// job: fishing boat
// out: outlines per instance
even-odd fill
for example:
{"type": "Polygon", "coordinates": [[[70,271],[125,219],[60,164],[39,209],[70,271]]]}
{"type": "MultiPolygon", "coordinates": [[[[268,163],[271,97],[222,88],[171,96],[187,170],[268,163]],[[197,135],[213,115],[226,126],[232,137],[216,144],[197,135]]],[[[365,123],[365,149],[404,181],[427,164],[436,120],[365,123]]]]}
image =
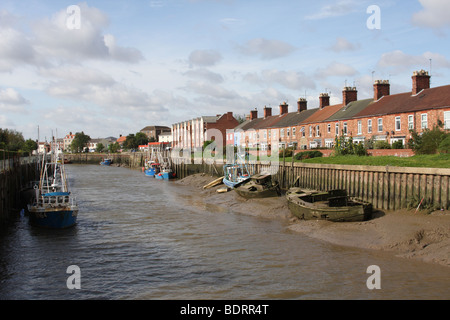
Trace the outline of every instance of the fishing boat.
{"type": "Polygon", "coordinates": [[[246,181],[250,180],[250,174],[243,158],[238,152],[235,157],[234,163],[230,164],[224,164],[223,169],[224,174],[223,183],[229,188],[233,189],[241,184],[246,181]]]}
{"type": "Polygon", "coordinates": [[[160,164],[152,161],[153,162],[148,163],[145,168],[144,172],[146,176],[150,176],[153,177],[160,172],[160,164]]]}
{"type": "Polygon", "coordinates": [[[35,195],[33,202],[28,205],[29,218],[30,224],[34,226],[52,229],[62,229],[74,226],[77,220],[78,208],[76,201],[69,190],[63,161],[59,162],[52,158],[49,162],[43,159],[39,183],[34,187],[35,195]]]}
{"type": "Polygon", "coordinates": [[[176,174],[169,168],[163,168],[159,173],[155,174],[155,178],[157,179],[164,180],[170,180],[176,178],[176,174]]]}
{"type": "Polygon", "coordinates": [[[252,176],[249,180],[245,181],[233,189],[239,194],[239,195],[247,199],[252,198],[257,198],[276,197],[281,195],[278,183],[274,182],[271,175],[265,173],[261,173],[252,176]]]}
{"type": "Polygon", "coordinates": [[[324,192],[293,187],[287,191],[286,196],[288,202],[288,206],[292,214],[301,219],[308,220],[326,220],[336,222],[349,222],[370,220],[372,213],[372,204],[348,196],[346,190],[337,189],[324,192]]]}
{"type": "Polygon", "coordinates": [[[101,163],[100,161],[100,165],[109,166],[112,164],[112,159],[108,158],[104,159],[102,159],[101,163]]]}

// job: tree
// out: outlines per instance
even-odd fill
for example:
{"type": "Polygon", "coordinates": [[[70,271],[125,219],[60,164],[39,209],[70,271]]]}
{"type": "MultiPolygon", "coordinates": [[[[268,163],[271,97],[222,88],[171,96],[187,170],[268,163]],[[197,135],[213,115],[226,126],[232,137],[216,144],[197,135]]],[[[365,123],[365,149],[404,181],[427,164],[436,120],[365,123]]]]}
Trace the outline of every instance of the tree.
{"type": "Polygon", "coordinates": [[[108,147],[110,153],[117,153],[120,148],[121,148],[119,143],[117,142],[113,143],[115,144],[110,144],[108,147]]]}
{"type": "Polygon", "coordinates": [[[5,149],[9,151],[19,151],[23,146],[25,142],[22,133],[20,133],[14,130],[4,129],[0,129],[0,145],[5,149]]]}
{"type": "Polygon", "coordinates": [[[30,154],[35,150],[37,150],[38,146],[36,142],[37,141],[31,140],[33,139],[29,139],[25,141],[23,145],[23,146],[22,150],[30,154]]]}
{"type": "Polygon", "coordinates": [[[149,141],[148,137],[145,133],[141,132],[137,132],[135,136],[137,146],[136,147],[137,149],[139,145],[147,145],[149,141]]]}
{"type": "Polygon", "coordinates": [[[135,134],[129,134],[126,138],[125,143],[124,141],[123,147],[126,149],[136,149],[138,145],[137,146],[136,138],[135,134]]]}
{"type": "Polygon", "coordinates": [[[99,152],[100,153],[104,151],[105,147],[102,143],[98,143],[96,148],[96,152],[99,152]]]}
{"type": "Polygon", "coordinates": [[[83,131],[80,133],[76,133],[74,138],[70,146],[70,147],[73,152],[80,153],[86,148],[87,144],[91,139],[90,136],[86,135],[83,131]]]}
{"type": "Polygon", "coordinates": [[[422,134],[417,133],[415,130],[411,130],[411,138],[408,142],[408,146],[412,149],[415,154],[435,154],[438,150],[441,144],[447,137],[450,133],[441,130],[442,123],[438,123],[433,129],[425,129],[422,134]]]}

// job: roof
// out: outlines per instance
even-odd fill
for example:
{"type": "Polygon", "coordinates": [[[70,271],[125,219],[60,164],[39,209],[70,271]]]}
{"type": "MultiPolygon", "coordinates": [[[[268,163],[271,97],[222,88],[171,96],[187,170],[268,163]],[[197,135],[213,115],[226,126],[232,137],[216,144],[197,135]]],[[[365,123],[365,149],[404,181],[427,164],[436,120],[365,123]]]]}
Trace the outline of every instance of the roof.
{"type": "Polygon", "coordinates": [[[333,115],[338,111],[345,106],[342,104],[336,104],[338,105],[333,105],[324,107],[321,109],[317,108],[315,112],[309,117],[302,122],[302,124],[304,124],[322,122],[326,120],[333,115]]]}
{"type": "Polygon", "coordinates": [[[372,97],[371,99],[360,100],[351,102],[326,119],[327,121],[331,121],[344,120],[349,119],[353,117],[357,114],[362,111],[370,105],[373,101],[372,97]]]}
{"type": "Polygon", "coordinates": [[[426,89],[423,90],[416,95],[412,95],[411,92],[397,94],[386,96],[371,104],[366,108],[354,116],[354,118],[392,114],[411,112],[450,107],[450,85],[426,89]]]}
{"type": "Polygon", "coordinates": [[[126,136],[122,136],[118,138],[116,142],[118,142],[118,143],[126,141],[126,136]]]}
{"type": "Polygon", "coordinates": [[[294,126],[299,124],[311,116],[316,112],[319,110],[317,109],[309,109],[299,112],[293,112],[289,113],[279,121],[275,123],[272,127],[285,127],[294,126]]]}

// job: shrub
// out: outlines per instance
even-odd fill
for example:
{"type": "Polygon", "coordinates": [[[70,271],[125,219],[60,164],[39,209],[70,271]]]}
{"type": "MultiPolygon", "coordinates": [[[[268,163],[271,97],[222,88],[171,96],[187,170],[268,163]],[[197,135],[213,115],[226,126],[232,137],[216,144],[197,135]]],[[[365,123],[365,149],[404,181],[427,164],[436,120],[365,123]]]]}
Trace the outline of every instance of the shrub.
{"type": "Polygon", "coordinates": [[[378,141],[376,141],[374,145],[374,149],[391,149],[391,145],[386,141],[382,140],[378,141]]]}
{"type": "Polygon", "coordinates": [[[354,143],[352,137],[346,138],[346,137],[342,135],[339,137],[336,136],[334,149],[336,155],[355,155],[362,156],[367,155],[367,150],[364,144],[360,143],[354,143]]]}
{"type": "Polygon", "coordinates": [[[293,149],[291,146],[290,148],[282,149],[279,150],[279,157],[282,158],[283,156],[286,157],[292,157],[293,155],[293,149]]]}
{"type": "Polygon", "coordinates": [[[447,133],[445,138],[443,139],[439,145],[438,150],[439,153],[444,154],[450,153],[450,133],[447,133]]]}
{"type": "Polygon", "coordinates": [[[408,142],[409,147],[412,149],[415,154],[435,154],[440,148],[440,144],[444,143],[443,147],[445,151],[445,145],[449,142],[444,142],[447,138],[450,133],[445,132],[440,129],[441,125],[437,125],[432,129],[426,129],[420,136],[415,130],[411,130],[411,134],[412,138],[408,142]]]}
{"type": "Polygon", "coordinates": [[[403,149],[403,144],[402,140],[399,140],[393,143],[392,144],[392,149],[403,149]]]}
{"type": "Polygon", "coordinates": [[[294,157],[295,160],[302,160],[312,158],[321,157],[323,156],[322,152],[315,150],[313,151],[308,151],[297,153],[294,157]]]}

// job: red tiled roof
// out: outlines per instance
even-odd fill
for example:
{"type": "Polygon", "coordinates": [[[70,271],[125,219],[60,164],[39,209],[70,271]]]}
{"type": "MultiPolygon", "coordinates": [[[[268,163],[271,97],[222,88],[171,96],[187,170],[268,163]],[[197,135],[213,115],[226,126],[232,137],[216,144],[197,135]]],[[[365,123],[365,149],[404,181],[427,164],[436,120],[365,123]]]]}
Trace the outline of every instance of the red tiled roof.
{"type": "Polygon", "coordinates": [[[315,112],[309,117],[303,121],[302,120],[302,124],[314,123],[321,122],[325,120],[330,117],[338,111],[345,105],[341,104],[336,104],[338,105],[334,105],[323,107],[325,108],[320,109],[315,112]]]}
{"type": "Polygon", "coordinates": [[[117,140],[118,143],[123,142],[127,141],[126,140],[126,136],[121,136],[123,137],[119,137],[117,140]]]}
{"type": "Polygon", "coordinates": [[[379,100],[371,104],[366,108],[354,116],[355,118],[388,114],[393,114],[418,111],[441,108],[450,107],[450,85],[427,89],[425,89],[415,96],[410,92],[385,96],[379,100]]]}

